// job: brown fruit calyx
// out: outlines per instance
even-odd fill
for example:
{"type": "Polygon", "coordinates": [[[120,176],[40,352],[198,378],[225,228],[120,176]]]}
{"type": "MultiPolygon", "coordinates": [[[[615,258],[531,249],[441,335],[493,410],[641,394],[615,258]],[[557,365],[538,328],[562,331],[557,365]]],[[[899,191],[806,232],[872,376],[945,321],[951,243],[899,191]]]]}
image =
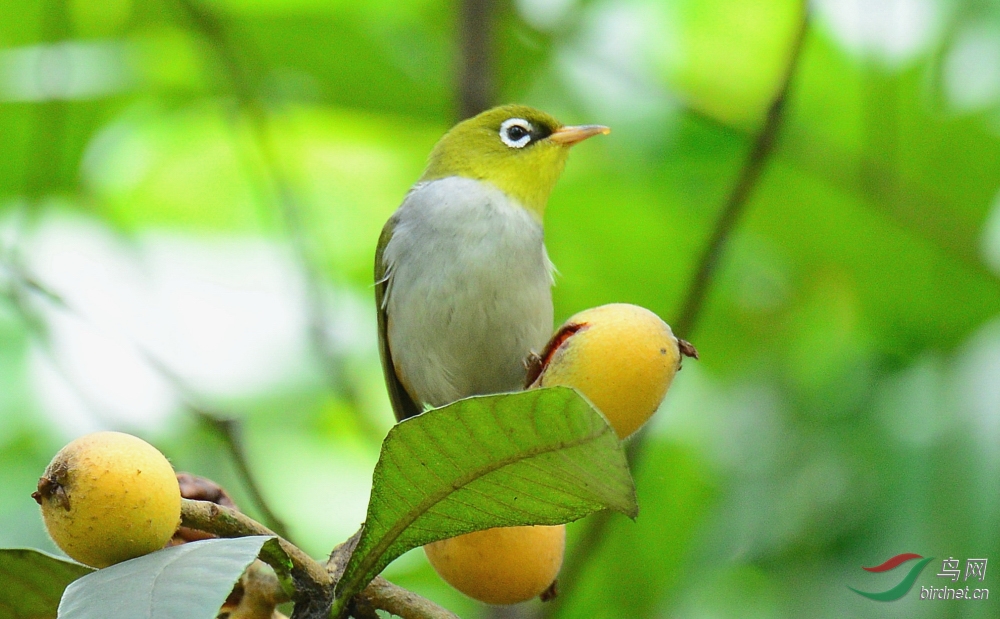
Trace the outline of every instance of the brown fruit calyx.
{"type": "Polygon", "coordinates": [[[677,340],[680,353],[684,356],[692,358],[699,361],[699,355],[695,347],[689,342],[685,340],[678,338],[677,340]]]}
{"type": "Polygon", "coordinates": [[[70,502],[68,494],[65,489],[69,470],[69,465],[63,460],[51,464],[39,480],[37,486],[37,490],[30,495],[40,506],[46,500],[51,501],[68,511],[70,510],[70,502]]]}
{"type": "Polygon", "coordinates": [[[557,597],[559,593],[558,588],[558,579],[555,579],[539,596],[540,602],[548,602],[553,600],[557,597]]]}

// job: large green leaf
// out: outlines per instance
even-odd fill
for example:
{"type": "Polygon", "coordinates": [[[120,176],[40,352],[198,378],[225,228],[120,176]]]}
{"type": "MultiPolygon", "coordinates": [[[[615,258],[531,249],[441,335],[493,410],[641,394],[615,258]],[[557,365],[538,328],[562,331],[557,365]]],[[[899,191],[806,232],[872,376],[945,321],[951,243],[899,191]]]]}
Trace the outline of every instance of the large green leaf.
{"type": "Polygon", "coordinates": [[[233,539],[210,539],[165,549],[94,572],[68,586],[59,607],[59,619],[160,619],[213,619],[245,569],[258,555],[263,545],[273,537],[252,536],[233,539]]]}
{"type": "Polygon", "coordinates": [[[58,604],[63,592],[69,584],[92,571],[91,568],[32,549],[0,549],[0,617],[7,619],[51,619],[56,617],[58,604]]]}
{"type": "Polygon", "coordinates": [[[349,599],[394,559],[409,549],[448,537],[492,527],[566,523],[607,507],[635,517],[638,511],[633,483],[619,439],[603,417],[577,392],[568,388],[547,388],[516,393],[468,398],[398,423],[386,437],[373,477],[373,487],[365,527],[337,588],[340,600],[349,599]]]}

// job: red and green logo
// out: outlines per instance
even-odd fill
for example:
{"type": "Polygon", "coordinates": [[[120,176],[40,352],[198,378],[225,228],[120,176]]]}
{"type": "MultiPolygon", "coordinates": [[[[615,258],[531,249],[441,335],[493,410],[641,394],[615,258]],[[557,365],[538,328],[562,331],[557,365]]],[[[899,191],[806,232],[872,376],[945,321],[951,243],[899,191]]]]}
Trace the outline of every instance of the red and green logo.
{"type": "Polygon", "coordinates": [[[896,601],[908,593],[924,568],[934,557],[924,558],[920,555],[913,553],[903,553],[890,558],[880,565],[872,567],[862,567],[865,571],[876,573],[888,572],[911,560],[918,559],[921,560],[912,566],[908,574],[895,586],[888,590],[881,592],[868,592],[859,590],[849,586],[847,587],[857,593],[870,599],[878,601],[896,601]]]}

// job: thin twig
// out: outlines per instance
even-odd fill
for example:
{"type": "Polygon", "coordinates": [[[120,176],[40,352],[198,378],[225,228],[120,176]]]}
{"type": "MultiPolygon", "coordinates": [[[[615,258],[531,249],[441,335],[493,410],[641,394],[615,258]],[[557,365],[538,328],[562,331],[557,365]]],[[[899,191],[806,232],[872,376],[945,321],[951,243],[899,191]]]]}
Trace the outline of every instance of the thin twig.
{"type": "Polygon", "coordinates": [[[694,330],[718,264],[729,237],[739,222],[762,172],[773,151],[778,133],[781,126],[791,83],[797,68],[809,22],[807,6],[804,6],[782,79],[768,108],[763,126],[752,145],[740,174],[732,188],[718,218],[698,264],[698,268],[690,284],[680,313],[675,323],[675,330],[684,337],[694,330]]]}
{"type": "Polygon", "coordinates": [[[55,351],[43,317],[31,307],[25,292],[41,293],[40,285],[34,281],[30,284],[19,279],[16,267],[10,266],[0,255],[0,266],[9,271],[12,276],[10,289],[0,288],[0,297],[9,300],[15,314],[24,325],[28,333],[48,359],[56,373],[60,376],[85,409],[102,421],[109,420],[111,415],[90,397],[61,360],[55,351]]]}
{"type": "MultiPolygon", "coordinates": [[[[288,537],[287,528],[278,516],[272,511],[264,498],[248,463],[240,434],[240,425],[237,417],[208,411],[205,407],[195,403],[196,399],[180,377],[154,354],[139,343],[131,342],[137,353],[159,374],[170,383],[186,408],[220,435],[232,458],[243,483],[255,505],[262,514],[269,526],[283,537],[288,537]]],[[[102,330],[61,296],[39,280],[17,261],[8,261],[0,255],[0,263],[11,276],[16,286],[9,294],[16,308],[29,328],[41,338],[45,335],[40,319],[29,313],[25,302],[19,299],[16,287],[38,294],[60,310],[98,330],[102,330]]],[[[56,357],[51,352],[54,363],[56,357]]]]}
{"type": "Polygon", "coordinates": [[[283,555],[274,552],[266,544],[262,550],[260,559],[274,568],[277,573],[290,575],[295,585],[293,599],[296,603],[296,614],[300,614],[299,606],[328,607],[332,600],[333,582],[327,569],[296,546],[241,512],[211,502],[182,499],[181,525],[225,538],[231,538],[258,535],[276,536],[281,550],[291,563],[290,570],[283,555]]]}
{"type": "MultiPolygon", "coordinates": [[[[300,574],[306,576],[316,584],[327,586],[331,585],[332,581],[326,568],[306,554],[300,549],[271,530],[240,511],[211,502],[188,499],[182,499],[182,526],[206,532],[225,538],[231,538],[258,535],[276,536],[283,551],[291,561],[294,569],[300,574]]],[[[279,570],[284,570],[284,560],[280,561],[274,566],[274,558],[268,558],[264,560],[279,570]]]]}
{"type": "Polygon", "coordinates": [[[374,608],[386,611],[403,619],[459,619],[457,615],[424,598],[386,580],[380,576],[374,579],[358,596],[364,600],[374,608]]]}
{"type": "MultiPolygon", "coordinates": [[[[304,590],[311,595],[329,596],[336,583],[337,571],[331,569],[338,560],[346,560],[349,551],[340,554],[335,551],[328,564],[324,565],[313,559],[296,546],[241,512],[211,502],[182,499],[182,526],[202,531],[226,538],[260,535],[276,536],[281,549],[291,562],[290,573],[301,594],[304,590]]],[[[384,610],[405,619],[459,619],[454,614],[428,600],[390,582],[381,577],[376,577],[358,596],[362,604],[377,609],[384,610]]],[[[280,573],[286,572],[287,566],[283,556],[273,553],[266,545],[262,551],[261,559],[280,573]]],[[[296,601],[300,603],[307,601],[300,595],[296,601]]],[[[350,551],[350,546],[346,544],[339,547],[350,551]]],[[[276,591],[274,596],[279,599],[282,594],[276,591]]]]}
{"type": "Polygon", "coordinates": [[[197,402],[199,399],[180,377],[151,351],[139,344],[134,344],[137,350],[150,366],[171,384],[184,407],[200,421],[216,432],[223,443],[236,469],[237,474],[255,506],[263,518],[266,525],[284,538],[291,539],[287,526],[271,507],[265,497],[249,463],[242,437],[243,424],[240,416],[213,409],[197,402]]]}
{"type": "Polygon", "coordinates": [[[493,105],[494,92],[492,50],[492,30],[495,7],[495,0],[462,0],[459,13],[460,63],[457,84],[457,95],[460,120],[474,116],[493,105]]]}
{"type": "MultiPolygon", "coordinates": [[[[782,78],[769,105],[762,128],[752,144],[737,178],[729,193],[698,262],[698,266],[687,290],[681,310],[674,324],[674,332],[685,338],[696,328],[707,295],[727,243],[746,209],[750,198],[773,151],[782,122],[792,79],[797,69],[809,23],[808,2],[803,2],[801,15],[782,78]]],[[[565,592],[571,591],[578,583],[582,570],[605,537],[605,533],[611,518],[611,512],[603,511],[591,517],[582,535],[569,555],[559,578],[560,588],[565,592]]],[[[628,442],[626,449],[633,470],[638,465],[646,442],[646,433],[643,429],[628,442]]],[[[543,616],[550,617],[557,613],[566,597],[562,595],[545,607],[543,616]]]]}
{"type": "Polygon", "coordinates": [[[223,416],[186,401],[185,406],[201,421],[213,429],[223,442],[252,501],[260,512],[267,526],[284,538],[289,539],[288,529],[281,518],[271,509],[268,502],[264,497],[249,464],[242,438],[243,423],[239,418],[223,416]]]}
{"type": "MultiPolygon", "coordinates": [[[[269,506],[249,465],[241,435],[241,424],[237,416],[210,410],[206,407],[197,403],[198,399],[180,377],[152,352],[137,342],[130,342],[138,354],[171,385],[186,409],[219,434],[233,461],[242,482],[256,507],[261,513],[268,526],[285,538],[289,538],[287,527],[269,506]]],[[[99,331],[99,327],[60,295],[27,271],[26,267],[15,259],[9,260],[0,254],[0,263],[10,275],[15,287],[9,292],[0,292],[9,297],[28,328],[39,337],[56,366],[72,386],[73,382],[61,366],[48,344],[41,318],[32,314],[18,292],[18,288],[38,294],[55,307],[99,331]]],[[[87,402],[85,394],[77,389],[79,398],[87,402]]]]}
{"type": "MultiPolygon", "coordinates": [[[[301,195],[284,169],[271,133],[269,118],[254,77],[263,73],[256,67],[250,67],[238,54],[221,20],[209,9],[191,0],[177,0],[178,5],[182,8],[196,29],[212,46],[221,61],[239,106],[248,120],[252,137],[273,191],[257,190],[263,195],[270,193],[283,218],[289,237],[306,284],[309,340],[330,389],[350,401],[359,427],[365,435],[377,442],[382,440],[384,433],[363,412],[359,405],[360,397],[353,382],[345,378],[345,369],[342,357],[334,349],[326,330],[328,310],[321,278],[316,268],[302,216],[301,195]]],[[[243,157],[244,168],[252,185],[257,186],[255,171],[248,157],[243,157]]]]}

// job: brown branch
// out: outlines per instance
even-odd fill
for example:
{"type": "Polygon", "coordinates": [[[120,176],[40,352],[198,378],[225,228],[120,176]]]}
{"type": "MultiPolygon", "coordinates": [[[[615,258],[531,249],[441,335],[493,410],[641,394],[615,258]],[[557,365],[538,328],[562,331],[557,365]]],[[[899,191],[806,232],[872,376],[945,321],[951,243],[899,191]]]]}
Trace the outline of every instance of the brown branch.
{"type": "Polygon", "coordinates": [[[492,106],[494,98],[492,46],[492,36],[495,8],[495,0],[462,0],[459,13],[460,62],[457,86],[458,113],[460,120],[474,116],[492,106]]]}
{"type": "Polygon", "coordinates": [[[272,567],[279,576],[290,576],[294,590],[289,592],[295,605],[292,618],[311,618],[324,616],[333,601],[333,581],[327,569],[296,546],[241,512],[209,502],[182,499],[182,526],[202,531],[226,538],[260,535],[276,536],[281,552],[276,552],[273,546],[265,543],[260,554],[260,559],[272,567]]]}
{"type": "Polygon", "coordinates": [[[184,405],[201,421],[215,431],[225,446],[241,480],[256,507],[269,527],[282,537],[288,539],[289,535],[287,527],[282,520],[270,507],[268,502],[264,497],[249,464],[242,438],[243,423],[239,418],[220,415],[213,411],[209,411],[186,400],[184,405]]]}
{"type": "MultiPolygon", "coordinates": [[[[813,175],[840,191],[853,192],[866,207],[890,219],[909,235],[933,245],[941,252],[959,261],[973,272],[989,277],[994,276],[980,259],[975,246],[967,241],[978,234],[976,225],[955,216],[952,212],[957,206],[931,188],[917,184],[886,164],[871,157],[863,159],[829,143],[823,143],[822,139],[798,126],[782,129],[782,150],[789,164],[805,174],[813,175]],[[863,187],[858,186],[859,169],[870,168],[869,178],[873,183],[863,187]]],[[[747,131],[725,123],[693,108],[687,108],[684,113],[693,120],[735,138],[747,138],[747,131]]]]}
{"type": "MultiPolygon", "coordinates": [[[[317,597],[328,605],[338,576],[336,567],[344,564],[353,548],[351,541],[356,541],[356,536],[336,549],[326,565],[317,562],[296,546],[241,512],[211,502],[182,499],[182,526],[206,532],[225,538],[232,538],[258,535],[275,536],[283,555],[264,545],[260,559],[270,565],[280,574],[288,572],[293,578],[297,591],[292,600],[297,602],[296,616],[299,612],[298,604],[311,602],[316,607],[317,597]],[[291,561],[291,567],[289,571],[285,556],[291,561]]],[[[404,619],[459,619],[456,615],[432,602],[377,576],[355,599],[361,606],[384,610],[404,619]]],[[[274,591],[274,599],[283,599],[284,592],[274,591]]],[[[279,583],[275,581],[273,586],[278,587],[279,583]]]]}
{"type": "Polygon", "coordinates": [[[273,536],[278,539],[278,545],[292,563],[289,571],[284,557],[266,549],[262,550],[261,559],[270,565],[279,573],[289,572],[299,589],[332,588],[333,582],[325,567],[310,557],[296,546],[241,512],[211,502],[182,499],[182,526],[206,532],[225,538],[232,538],[258,535],[273,536]]]}
{"type": "MultiPolygon", "coordinates": [[[[727,197],[700,258],[695,273],[689,285],[678,317],[674,323],[674,332],[686,338],[695,328],[727,243],[746,209],[750,198],[775,147],[793,77],[797,69],[809,23],[808,5],[803,1],[800,19],[793,39],[785,69],[768,108],[762,128],[751,145],[739,174],[727,197]]],[[[578,583],[582,570],[603,540],[611,517],[611,512],[603,511],[591,517],[581,537],[568,557],[559,578],[560,586],[564,592],[571,591],[578,583]]],[[[638,466],[646,440],[646,433],[643,429],[627,444],[626,449],[632,468],[638,466]]],[[[546,606],[543,615],[549,618],[557,613],[567,596],[562,595],[546,606]]]]}
{"type": "MultiPolygon", "coordinates": [[[[270,507],[250,466],[242,438],[242,421],[237,415],[211,410],[198,403],[198,399],[184,381],[153,353],[140,344],[134,344],[140,355],[165,379],[171,384],[184,407],[201,422],[213,430],[222,441],[236,469],[237,475],[254,505],[260,513],[268,527],[284,538],[290,539],[290,533],[284,522],[270,507]]],[[[74,311],[62,301],[63,307],[69,311],[74,311]]]]}
{"type": "Polygon", "coordinates": [[[751,147],[741,171],[726,200],[699,261],[697,270],[690,284],[680,313],[674,324],[674,330],[682,336],[687,335],[695,329],[701,310],[729,237],[739,222],[765,166],[774,150],[776,139],[781,126],[792,80],[797,68],[809,22],[807,8],[803,5],[800,20],[781,81],[768,108],[763,126],[751,147]]]}
{"type": "Polygon", "coordinates": [[[430,601],[390,582],[379,576],[374,579],[356,598],[361,598],[364,602],[377,609],[386,611],[403,619],[459,619],[458,616],[430,601]]]}

